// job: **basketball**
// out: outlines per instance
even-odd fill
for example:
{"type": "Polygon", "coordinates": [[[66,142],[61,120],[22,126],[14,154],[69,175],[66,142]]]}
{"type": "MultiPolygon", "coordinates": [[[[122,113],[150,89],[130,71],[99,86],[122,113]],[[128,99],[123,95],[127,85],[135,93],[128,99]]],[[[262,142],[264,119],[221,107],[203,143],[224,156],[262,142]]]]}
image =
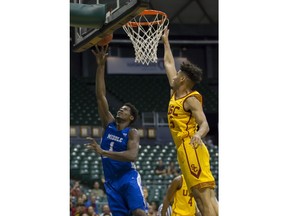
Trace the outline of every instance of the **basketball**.
{"type": "Polygon", "coordinates": [[[103,46],[107,45],[111,42],[113,38],[113,34],[108,35],[106,36],[97,43],[98,46],[103,46]]]}

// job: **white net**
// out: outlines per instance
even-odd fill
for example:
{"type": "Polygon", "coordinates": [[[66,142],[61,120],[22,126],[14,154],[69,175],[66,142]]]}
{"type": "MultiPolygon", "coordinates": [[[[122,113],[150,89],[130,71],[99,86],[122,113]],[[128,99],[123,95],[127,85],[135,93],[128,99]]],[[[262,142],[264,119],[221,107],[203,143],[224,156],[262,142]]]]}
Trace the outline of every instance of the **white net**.
{"type": "Polygon", "coordinates": [[[130,22],[123,26],[124,31],[126,32],[132,42],[135,52],[135,62],[149,65],[150,62],[157,63],[157,50],[159,41],[161,38],[164,29],[168,26],[169,22],[165,13],[159,11],[147,10],[139,15],[133,18],[130,22]]]}

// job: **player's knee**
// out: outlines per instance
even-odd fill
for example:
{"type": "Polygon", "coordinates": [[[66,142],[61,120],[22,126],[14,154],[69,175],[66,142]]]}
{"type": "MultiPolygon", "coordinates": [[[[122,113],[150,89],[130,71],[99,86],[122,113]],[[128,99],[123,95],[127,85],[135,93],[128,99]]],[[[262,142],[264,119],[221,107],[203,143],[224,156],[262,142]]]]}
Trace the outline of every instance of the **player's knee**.
{"type": "MultiPolygon", "coordinates": [[[[212,205],[211,206],[210,193],[209,188],[199,189],[194,189],[196,188],[192,189],[192,193],[194,197],[198,208],[204,216],[206,215],[210,215],[210,212],[212,205]]],[[[213,215],[212,213],[211,216],[213,215]]]]}

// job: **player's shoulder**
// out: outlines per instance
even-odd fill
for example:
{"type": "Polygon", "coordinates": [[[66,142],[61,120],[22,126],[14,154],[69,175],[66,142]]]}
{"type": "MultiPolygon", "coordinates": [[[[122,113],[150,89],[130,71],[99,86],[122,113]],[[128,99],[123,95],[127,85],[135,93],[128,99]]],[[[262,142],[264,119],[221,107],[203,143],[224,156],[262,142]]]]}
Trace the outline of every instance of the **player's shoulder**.
{"type": "Polygon", "coordinates": [[[201,92],[200,94],[198,91],[194,90],[190,92],[187,96],[188,97],[194,97],[198,99],[202,98],[201,92]]]}
{"type": "Polygon", "coordinates": [[[182,180],[182,175],[180,175],[176,176],[173,180],[173,183],[175,186],[176,184],[178,189],[181,188],[183,179],[182,180]]]}
{"type": "Polygon", "coordinates": [[[129,130],[129,132],[138,132],[138,130],[134,127],[130,127],[129,130]]]}
{"type": "Polygon", "coordinates": [[[202,103],[202,95],[197,91],[193,91],[189,93],[186,97],[186,101],[191,102],[192,102],[192,103],[197,101],[198,102],[202,103]]]}
{"type": "Polygon", "coordinates": [[[132,136],[139,136],[138,130],[136,128],[132,127],[130,127],[129,130],[129,135],[132,136]]]}
{"type": "Polygon", "coordinates": [[[182,175],[179,175],[175,177],[173,181],[178,182],[176,183],[181,183],[182,185],[182,175]]]}

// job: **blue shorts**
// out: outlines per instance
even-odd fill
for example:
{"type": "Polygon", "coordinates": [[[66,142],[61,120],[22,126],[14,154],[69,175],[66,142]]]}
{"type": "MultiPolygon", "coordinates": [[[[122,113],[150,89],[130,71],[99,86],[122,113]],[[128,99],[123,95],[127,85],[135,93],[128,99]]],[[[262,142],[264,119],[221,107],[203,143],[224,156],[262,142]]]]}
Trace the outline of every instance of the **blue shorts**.
{"type": "Polygon", "coordinates": [[[110,181],[109,180],[105,182],[105,188],[108,200],[108,203],[113,216],[124,216],[131,215],[133,211],[137,209],[141,209],[145,212],[145,202],[141,184],[141,178],[137,171],[131,171],[120,178],[116,180],[110,181]]]}

